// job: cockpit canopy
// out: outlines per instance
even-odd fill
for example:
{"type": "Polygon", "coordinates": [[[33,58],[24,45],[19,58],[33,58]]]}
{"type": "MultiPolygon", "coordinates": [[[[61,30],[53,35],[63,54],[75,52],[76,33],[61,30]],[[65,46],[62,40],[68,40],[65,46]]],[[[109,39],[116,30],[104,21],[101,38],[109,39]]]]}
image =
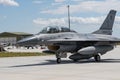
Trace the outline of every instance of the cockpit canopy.
{"type": "Polygon", "coordinates": [[[54,33],[67,32],[76,32],[73,30],[68,29],[70,28],[64,27],[53,26],[50,26],[46,27],[42,30],[41,31],[39,34],[44,33],[54,33]]]}

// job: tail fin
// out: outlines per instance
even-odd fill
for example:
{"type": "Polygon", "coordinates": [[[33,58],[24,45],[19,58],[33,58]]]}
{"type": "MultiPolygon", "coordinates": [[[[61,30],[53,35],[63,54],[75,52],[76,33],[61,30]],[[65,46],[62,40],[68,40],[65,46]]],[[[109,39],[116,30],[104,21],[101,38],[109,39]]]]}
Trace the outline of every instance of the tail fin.
{"type": "Polygon", "coordinates": [[[112,30],[115,17],[116,13],[116,11],[115,10],[111,10],[104,21],[99,30],[98,30],[92,33],[95,34],[101,34],[112,35],[112,30]]]}

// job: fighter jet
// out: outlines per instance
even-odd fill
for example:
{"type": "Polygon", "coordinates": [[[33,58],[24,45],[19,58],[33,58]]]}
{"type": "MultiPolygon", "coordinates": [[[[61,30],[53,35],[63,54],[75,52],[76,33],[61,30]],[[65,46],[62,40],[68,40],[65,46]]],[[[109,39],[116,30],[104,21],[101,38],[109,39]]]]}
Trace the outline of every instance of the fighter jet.
{"type": "Polygon", "coordinates": [[[57,27],[51,27],[49,26],[45,28],[40,32],[37,34],[27,38],[21,40],[17,42],[17,44],[22,46],[31,45],[45,45],[47,46],[49,50],[54,51],[56,54],[56,58],[57,58],[56,62],[59,63],[61,62],[61,58],[65,58],[67,57],[67,53],[71,53],[71,55],[69,57],[71,60],[76,61],[83,59],[89,59],[93,57],[95,57],[94,58],[96,62],[100,62],[101,60],[101,55],[103,55],[107,53],[109,51],[113,49],[116,44],[120,42],[120,39],[112,36],[112,30],[116,13],[116,11],[114,10],[110,10],[110,11],[100,28],[96,31],[90,34],[82,34],[78,33],[75,31],[65,27],[61,27],[55,26],[57,27]]]}

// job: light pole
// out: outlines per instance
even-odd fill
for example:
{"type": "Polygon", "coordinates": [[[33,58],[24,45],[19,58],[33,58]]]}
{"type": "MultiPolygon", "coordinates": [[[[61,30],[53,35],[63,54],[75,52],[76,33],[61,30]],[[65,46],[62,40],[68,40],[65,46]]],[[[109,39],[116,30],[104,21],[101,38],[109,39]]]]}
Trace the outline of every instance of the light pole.
{"type": "Polygon", "coordinates": [[[70,12],[69,8],[70,6],[68,4],[67,8],[68,6],[68,24],[70,30],[70,12]]]}

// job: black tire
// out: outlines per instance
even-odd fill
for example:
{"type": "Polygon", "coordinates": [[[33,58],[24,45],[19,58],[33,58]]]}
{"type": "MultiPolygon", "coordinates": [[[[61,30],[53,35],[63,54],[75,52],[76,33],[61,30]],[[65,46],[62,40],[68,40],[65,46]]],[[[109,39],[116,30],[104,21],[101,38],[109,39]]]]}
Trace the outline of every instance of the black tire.
{"type": "Polygon", "coordinates": [[[60,62],[61,64],[61,58],[57,58],[56,62],[59,64],[60,62]]]}
{"type": "Polygon", "coordinates": [[[100,62],[101,60],[101,59],[100,55],[95,55],[94,58],[96,62],[100,62]]]}

